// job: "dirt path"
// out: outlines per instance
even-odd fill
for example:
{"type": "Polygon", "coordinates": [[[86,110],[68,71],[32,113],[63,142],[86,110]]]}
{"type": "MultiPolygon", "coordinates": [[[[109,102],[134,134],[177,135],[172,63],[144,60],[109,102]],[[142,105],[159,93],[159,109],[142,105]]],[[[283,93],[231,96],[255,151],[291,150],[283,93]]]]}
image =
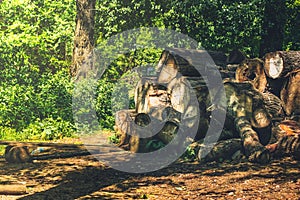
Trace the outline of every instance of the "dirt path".
{"type": "Polygon", "coordinates": [[[2,158],[0,161],[0,184],[11,183],[26,184],[28,194],[21,196],[0,196],[0,199],[72,199],[186,199],[299,199],[300,195],[300,163],[287,158],[280,160],[274,161],[268,165],[264,166],[253,164],[247,162],[237,163],[217,163],[203,164],[183,162],[174,164],[164,169],[155,172],[144,174],[131,174],[117,171],[104,165],[90,156],[82,156],[82,157],[59,159],[45,160],[37,161],[31,164],[7,164],[2,158]]]}

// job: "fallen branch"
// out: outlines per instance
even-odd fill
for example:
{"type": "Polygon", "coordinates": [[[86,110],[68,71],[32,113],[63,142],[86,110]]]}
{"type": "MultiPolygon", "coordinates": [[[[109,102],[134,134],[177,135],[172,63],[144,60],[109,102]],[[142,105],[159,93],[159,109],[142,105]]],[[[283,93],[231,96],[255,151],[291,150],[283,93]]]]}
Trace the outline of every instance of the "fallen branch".
{"type": "Polygon", "coordinates": [[[26,185],[19,185],[15,184],[9,185],[2,185],[1,183],[0,188],[0,194],[3,195],[22,195],[27,193],[26,189],[26,185]]]}

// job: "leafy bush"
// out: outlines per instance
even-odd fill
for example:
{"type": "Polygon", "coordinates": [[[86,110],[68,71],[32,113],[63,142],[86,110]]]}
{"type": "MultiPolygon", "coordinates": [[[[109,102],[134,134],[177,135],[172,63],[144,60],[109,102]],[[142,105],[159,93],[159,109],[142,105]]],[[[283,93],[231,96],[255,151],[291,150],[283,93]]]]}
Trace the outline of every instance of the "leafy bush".
{"type": "Polygon", "coordinates": [[[68,74],[68,70],[71,60],[75,20],[74,21],[76,11],[74,2],[70,0],[64,0],[57,2],[46,0],[38,0],[34,1],[28,0],[4,0],[0,5],[0,64],[0,112],[0,125],[2,133],[1,139],[19,139],[17,140],[29,139],[33,136],[47,132],[46,136],[41,139],[53,139],[62,136],[69,135],[75,131],[70,127],[73,121],[71,104],[73,84],[68,74]]]}
{"type": "Polygon", "coordinates": [[[74,136],[75,129],[73,124],[68,121],[64,121],[63,119],[59,118],[55,119],[51,118],[47,118],[42,120],[38,119],[33,123],[32,123],[20,133],[23,134],[26,139],[33,140],[50,140],[61,139],[65,137],[70,137],[74,136]]]}

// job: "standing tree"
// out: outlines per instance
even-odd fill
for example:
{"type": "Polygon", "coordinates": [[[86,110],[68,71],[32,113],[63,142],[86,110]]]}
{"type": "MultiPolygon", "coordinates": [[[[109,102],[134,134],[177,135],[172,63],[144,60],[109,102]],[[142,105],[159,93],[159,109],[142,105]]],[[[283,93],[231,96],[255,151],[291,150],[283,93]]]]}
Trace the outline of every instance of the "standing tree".
{"type": "Polygon", "coordinates": [[[94,46],[94,26],[95,6],[95,2],[97,1],[91,0],[77,0],[76,3],[77,10],[76,21],[76,26],[74,40],[73,56],[72,61],[72,65],[70,69],[71,74],[73,77],[77,75],[78,71],[80,68],[85,62],[89,55],[92,51],[94,46]]]}
{"type": "Polygon", "coordinates": [[[270,0],[265,2],[264,21],[262,27],[262,38],[260,46],[260,57],[264,56],[265,53],[270,52],[281,50],[282,50],[283,46],[285,28],[286,20],[286,0],[270,0]]]}

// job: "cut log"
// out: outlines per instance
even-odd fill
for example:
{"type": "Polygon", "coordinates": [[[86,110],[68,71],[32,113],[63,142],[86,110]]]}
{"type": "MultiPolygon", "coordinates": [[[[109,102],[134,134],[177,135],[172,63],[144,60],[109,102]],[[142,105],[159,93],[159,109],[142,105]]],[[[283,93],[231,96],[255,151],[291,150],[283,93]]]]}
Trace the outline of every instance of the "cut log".
{"type": "Polygon", "coordinates": [[[200,149],[198,153],[198,158],[200,162],[208,162],[217,161],[232,160],[232,156],[238,151],[242,151],[243,146],[240,138],[232,138],[234,139],[223,140],[216,143],[211,144],[207,145],[200,144],[200,149]]]}
{"type": "Polygon", "coordinates": [[[80,148],[84,146],[84,144],[73,144],[59,143],[41,142],[32,142],[10,141],[0,141],[0,145],[18,146],[22,146],[34,148],[35,147],[46,147],[63,148],[67,149],[70,148],[80,148]]]}
{"type": "Polygon", "coordinates": [[[282,90],[280,95],[284,105],[284,109],[287,116],[300,116],[300,72],[298,72],[290,75],[285,84],[282,90]]]}
{"type": "Polygon", "coordinates": [[[267,80],[264,71],[263,61],[257,58],[255,59],[247,59],[242,62],[239,66],[236,71],[236,78],[237,82],[244,82],[249,81],[258,91],[263,92],[265,91],[267,84],[267,80]]]}
{"type": "Polygon", "coordinates": [[[28,147],[21,145],[14,146],[8,145],[5,150],[5,156],[4,156],[6,161],[10,163],[19,163],[32,162],[32,157],[29,152],[28,147]]]}
{"type": "Polygon", "coordinates": [[[208,128],[206,117],[207,109],[208,98],[207,98],[209,94],[204,92],[204,91],[209,92],[206,89],[206,85],[203,86],[202,80],[198,79],[199,80],[193,79],[193,82],[185,77],[179,77],[172,80],[168,85],[168,93],[170,93],[170,99],[172,108],[178,112],[181,113],[180,126],[188,128],[192,131],[197,131],[194,137],[198,139],[203,137],[206,133],[208,128]],[[202,93],[198,91],[203,91],[202,93]]]}
{"type": "Polygon", "coordinates": [[[22,195],[27,194],[27,193],[26,189],[27,191],[26,185],[17,184],[5,185],[1,184],[0,187],[0,195],[22,195]]]}
{"type": "Polygon", "coordinates": [[[263,163],[264,164],[270,161],[270,155],[268,149],[260,143],[259,137],[256,131],[254,131],[248,119],[244,117],[237,117],[235,121],[235,125],[236,129],[240,135],[242,141],[245,154],[251,162],[263,163]]]}
{"type": "Polygon", "coordinates": [[[264,58],[264,63],[265,71],[267,76],[274,79],[287,76],[291,73],[293,73],[300,70],[300,51],[277,51],[275,52],[271,52],[266,54],[264,58]]]}
{"type": "Polygon", "coordinates": [[[216,65],[222,67],[220,68],[225,68],[227,63],[227,57],[224,52],[216,51],[208,51],[208,53],[211,57],[216,65]]]}
{"type": "Polygon", "coordinates": [[[117,112],[115,116],[115,124],[114,128],[115,132],[119,135],[120,139],[119,146],[124,148],[125,149],[129,150],[129,140],[130,138],[128,134],[126,133],[129,131],[130,127],[130,122],[133,120],[130,115],[131,112],[127,110],[121,110],[117,112]],[[127,145],[128,147],[126,148],[125,146],[127,145]]]}
{"type": "Polygon", "coordinates": [[[239,64],[244,60],[247,58],[243,52],[237,49],[236,49],[232,51],[231,51],[228,57],[227,58],[227,64],[239,64]]]}
{"type": "MultiPolygon", "coordinates": [[[[227,113],[228,121],[234,121],[235,118],[240,117],[246,117],[254,128],[265,128],[269,126],[271,122],[270,116],[269,116],[268,112],[265,107],[263,98],[260,92],[259,92],[253,88],[252,84],[248,83],[238,83],[229,81],[225,81],[224,86],[227,98],[227,113]]],[[[227,128],[232,131],[231,123],[229,123],[227,128]]],[[[225,126],[227,125],[225,122],[225,126]]]]}
{"type": "Polygon", "coordinates": [[[275,79],[273,79],[269,77],[267,77],[267,83],[268,81],[267,87],[267,91],[272,93],[278,97],[280,98],[280,93],[285,83],[287,78],[283,77],[275,79]]]}
{"type": "Polygon", "coordinates": [[[292,156],[294,159],[299,160],[300,160],[300,138],[297,134],[297,136],[293,135],[285,135],[279,139],[277,143],[271,144],[266,147],[271,150],[275,157],[292,156]]]}
{"type": "Polygon", "coordinates": [[[148,112],[150,108],[149,107],[149,101],[147,97],[149,96],[149,91],[150,93],[151,88],[153,88],[151,80],[143,79],[140,81],[139,81],[136,87],[135,94],[135,108],[137,113],[146,113],[148,112]]]}
{"type": "Polygon", "coordinates": [[[144,78],[137,84],[135,92],[135,105],[136,113],[148,113],[150,112],[150,108],[154,106],[168,106],[170,105],[170,101],[168,95],[166,91],[166,87],[162,85],[159,85],[155,80],[148,78],[144,78]]]}
{"type": "Polygon", "coordinates": [[[158,133],[162,126],[157,119],[153,118],[150,114],[142,113],[132,113],[132,110],[121,110],[116,113],[116,118],[115,129],[120,135],[120,142],[118,146],[126,150],[137,153],[138,152],[147,152],[146,144],[151,140],[156,133],[158,133]]]}
{"type": "Polygon", "coordinates": [[[219,73],[215,63],[221,63],[225,56],[220,53],[216,53],[208,52],[204,50],[200,50],[190,49],[191,50],[176,48],[165,50],[162,54],[161,58],[158,65],[158,72],[159,74],[158,79],[158,83],[163,84],[167,84],[174,78],[179,75],[183,76],[194,77],[201,77],[200,70],[207,75],[209,74],[211,76],[219,73]],[[216,68],[212,68],[213,65],[216,68]]]}
{"type": "Polygon", "coordinates": [[[283,104],[281,100],[275,95],[269,92],[265,92],[267,93],[262,93],[263,101],[264,99],[264,104],[266,109],[270,115],[272,121],[281,121],[283,120],[285,116],[284,113],[283,104]]]}

